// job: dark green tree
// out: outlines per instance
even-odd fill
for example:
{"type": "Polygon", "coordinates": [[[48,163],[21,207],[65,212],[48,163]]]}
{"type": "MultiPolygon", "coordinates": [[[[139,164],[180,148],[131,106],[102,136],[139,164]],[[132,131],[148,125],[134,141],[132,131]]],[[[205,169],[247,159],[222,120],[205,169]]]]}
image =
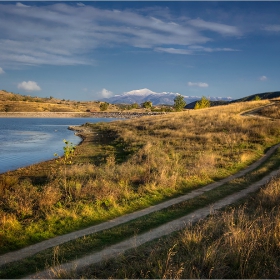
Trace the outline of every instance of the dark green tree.
{"type": "Polygon", "coordinates": [[[187,104],[185,101],[183,96],[181,95],[177,95],[174,99],[174,109],[177,111],[182,111],[183,109],[187,104]]]}
{"type": "Polygon", "coordinates": [[[144,101],[146,102],[142,103],[142,107],[148,109],[152,108],[152,102],[150,101],[144,101]]]}

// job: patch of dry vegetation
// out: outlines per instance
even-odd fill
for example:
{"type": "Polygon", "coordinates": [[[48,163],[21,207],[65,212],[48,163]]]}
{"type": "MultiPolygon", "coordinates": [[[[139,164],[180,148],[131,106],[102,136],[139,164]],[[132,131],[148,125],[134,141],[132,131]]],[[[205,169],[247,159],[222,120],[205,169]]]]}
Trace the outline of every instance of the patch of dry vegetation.
{"type": "Polygon", "coordinates": [[[29,244],[93,224],[140,209],[186,192],[236,172],[261,156],[267,148],[279,142],[280,134],[279,121],[238,116],[240,112],[255,108],[266,103],[266,101],[257,101],[172,114],[161,116],[145,117],[135,120],[95,124],[86,124],[87,129],[91,129],[96,133],[93,140],[87,140],[76,149],[73,164],[61,167],[54,162],[45,163],[0,176],[0,242],[1,252],[7,251],[25,246],[29,244]]]}
{"type": "MultiPolygon", "coordinates": [[[[0,112],[87,112],[85,111],[100,112],[100,102],[92,101],[88,101],[82,102],[78,101],[62,100],[51,97],[47,98],[35,97],[29,96],[25,96],[0,90],[0,112]]],[[[116,111],[116,107],[114,105],[110,105],[107,111],[116,111]]]]}
{"type": "Polygon", "coordinates": [[[258,113],[259,114],[262,116],[263,116],[275,119],[280,119],[280,100],[275,100],[275,103],[267,107],[262,108],[258,113]]]}
{"type": "MultiPolygon", "coordinates": [[[[133,250],[118,258],[90,267],[82,272],[83,278],[107,278],[120,279],[124,278],[133,279],[143,278],[152,279],[193,279],[200,278],[223,279],[275,279],[279,278],[280,270],[280,208],[279,204],[280,194],[280,176],[276,176],[257,194],[251,197],[241,204],[217,213],[191,227],[188,227],[182,231],[133,250]]],[[[67,276],[77,278],[82,275],[75,274],[67,276]]]]}

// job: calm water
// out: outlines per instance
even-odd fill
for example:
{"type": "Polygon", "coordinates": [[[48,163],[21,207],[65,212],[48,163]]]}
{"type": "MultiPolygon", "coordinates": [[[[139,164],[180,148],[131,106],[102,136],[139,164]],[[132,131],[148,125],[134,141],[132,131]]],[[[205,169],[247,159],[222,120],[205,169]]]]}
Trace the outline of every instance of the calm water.
{"type": "Polygon", "coordinates": [[[74,135],[74,131],[67,130],[70,125],[80,125],[88,122],[92,123],[99,122],[106,122],[115,120],[116,119],[96,118],[0,118],[0,174],[4,172],[26,166],[43,161],[49,160],[54,158],[54,153],[61,155],[63,155],[63,148],[64,144],[63,139],[68,140],[74,144],[79,144],[82,139],[74,135]]]}

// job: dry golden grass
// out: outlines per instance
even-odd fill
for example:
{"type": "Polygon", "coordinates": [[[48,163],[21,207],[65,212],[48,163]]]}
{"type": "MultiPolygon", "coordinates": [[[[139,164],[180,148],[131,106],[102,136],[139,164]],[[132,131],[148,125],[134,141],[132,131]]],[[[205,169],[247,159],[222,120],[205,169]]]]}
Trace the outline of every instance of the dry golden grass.
{"type": "Polygon", "coordinates": [[[66,175],[55,162],[38,165],[0,176],[0,223],[2,238],[1,248],[3,252],[92,224],[148,206],[227,176],[238,171],[261,156],[267,148],[279,142],[280,136],[279,120],[274,121],[265,119],[240,116],[239,113],[269,103],[266,101],[257,101],[183,112],[124,121],[87,125],[99,134],[76,148],[73,164],[66,166],[66,175]],[[17,236],[21,236],[20,243],[17,236]]]}
{"type": "Polygon", "coordinates": [[[272,105],[261,109],[258,113],[263,116],[268,117],[275,119],[280,119],[280,100],[275,100],[275,103],[272,105]]]}
{"type": "MultiPolygon", "coordinates": [[[[0,90],[0,112],[85,112],[89,110],[93,112],[99,112],[100,110],[99,106],[101,102],[90,101],[86,101],[82,102],[78,101],[62,100],[51,97],[47,98],[24,96],[0,90]]],[[[117,110],[114,105],[110,105],[107,111],[115,111],[117,110]]]]}
{"type": "Polygon", "coordinates": [[[106,278],[119,279],[123,278],[134,279],[144,278],[151,279],[194,279],[198,278],[225,279],[278,279],[280,274],[280,208],[279,204],[280,194],[280,176],[276,176],[257,194],[253,195],[244,203],[213,214],[208,218],[178,233],[166,237],[135,249],[116,259],[107,261],[89,268],[81,273],[67,276],[73,278],[106,278]]]}

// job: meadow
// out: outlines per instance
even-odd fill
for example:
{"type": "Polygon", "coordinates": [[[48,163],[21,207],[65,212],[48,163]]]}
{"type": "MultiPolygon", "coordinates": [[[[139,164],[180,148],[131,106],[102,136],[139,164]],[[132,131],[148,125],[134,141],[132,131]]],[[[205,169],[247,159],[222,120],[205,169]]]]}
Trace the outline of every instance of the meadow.
{"type": "MultiPolygon", "coordinates": [[[[116,122],[92,124],[87,123],[83,127],[91,132],[80,146],[76,147],[73,153],[56,160],[43,163],[0,175],[0,252],[5,253],[59,235],[79,229],[129,213],[186,193],[212,182],[222,179],[241,170],[262,156],[268,148],[280,142],[280,119],[271,119],[240,115],[241,112],[248,111],[269,103],[269,101],[253,101],[197,110],[188,110],[183,112],[116,122]]],[[[167,239],[163,252],[158,251],[163,245],[155,246],[148,258],[160,259],[158,267],[153,270],[148,266],[139,271],[147,271],[143,274],[134,274],[124,270],[125,262],[122,266],[124,274],[118,274],[111,277],[146,278],[187,278],[228,276],[234,278],[233,272],[226,274],[220,267],[217,274],[211,261],[206,269],[200,262],[202,257],[197,255],[197,258],[184,269],[179,265],[173,267],[173,256],[178,256],[177,251],[181,251],[182,242],[167,239]]],[[[222,221],[214,221],[215,217],[209,217],[209,226],[199,223],[187,234],[192,249],[198,244],[197,251],[203,251],[205,244],[200,240],[208,240],[208,236],[213,236],[218,240],[225,227],[222,221]]],[[[242,213],[248,211],[246,207],[239,210],[234,208],[220,219],[242,223],[242,213]]],[[[280,164],[277,159],[271,168],[278,168],[280,164]]],[[[209,246],[219,247],[222,240],[209,246]]],[[[255,180],[253,175],[245,185],[255,180]]],[[[156,267],[152,261],[147,261],[152,267],[156,267]]],[[[217,259],[218,255],[214,255],[212,261],[217,259]]],[[[67,146],[71,151],[71,144],[67,146]]],[[[225,250],[229,244],[225,243],[225,250]]],[[[238,273],[242,277],[247,275],[238,273]]]]}

